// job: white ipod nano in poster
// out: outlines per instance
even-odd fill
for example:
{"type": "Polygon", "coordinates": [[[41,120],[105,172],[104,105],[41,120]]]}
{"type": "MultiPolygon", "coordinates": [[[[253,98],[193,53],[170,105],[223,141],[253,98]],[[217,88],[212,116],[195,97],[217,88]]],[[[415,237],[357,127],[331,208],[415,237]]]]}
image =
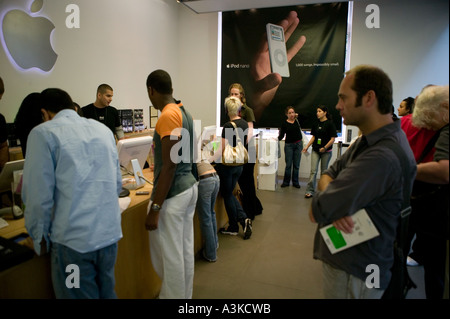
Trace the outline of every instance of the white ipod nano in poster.
{"type": "Polygon", "coordinates": [[[268,23],[266,27],[271,68],[272,72],[280,74],[283,77],[289,77],[289,70],[287,54],[283,27],[268,23]]]}

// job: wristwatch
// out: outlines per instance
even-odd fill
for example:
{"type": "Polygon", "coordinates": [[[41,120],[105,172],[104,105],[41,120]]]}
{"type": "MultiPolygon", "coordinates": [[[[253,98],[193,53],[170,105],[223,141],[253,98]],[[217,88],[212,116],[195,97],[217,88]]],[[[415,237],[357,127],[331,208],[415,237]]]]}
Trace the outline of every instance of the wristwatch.
{"type": "Polygon", "coordinates": [[[151,210],[156,211],[160,211],[161,207],[161,206],[155,203],[154,202],[151,206],[151,210]]]}

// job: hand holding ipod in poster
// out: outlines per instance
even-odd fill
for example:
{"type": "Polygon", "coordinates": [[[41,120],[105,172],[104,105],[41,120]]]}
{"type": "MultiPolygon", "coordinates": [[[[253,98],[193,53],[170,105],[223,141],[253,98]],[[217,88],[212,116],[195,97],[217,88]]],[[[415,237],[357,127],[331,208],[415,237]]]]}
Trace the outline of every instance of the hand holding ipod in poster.
{"type": "Polygon", "coordinates": [[[292,47],[286,49],[286,43],[299,24],[299,19],[296,11],[291,11],[288,16],[277,25],[271,24],[267,24],[267,33],[262,42],[260,47],[251,66],[252,75],[255,81],[255,92],[253,96],[252,105],[257,121],[265,108],[269,105],[282,81],[282,77],[289,77],[289,62],[300,50],[306,42],[306,37],[302,36],[296,41],[292,47]]]}

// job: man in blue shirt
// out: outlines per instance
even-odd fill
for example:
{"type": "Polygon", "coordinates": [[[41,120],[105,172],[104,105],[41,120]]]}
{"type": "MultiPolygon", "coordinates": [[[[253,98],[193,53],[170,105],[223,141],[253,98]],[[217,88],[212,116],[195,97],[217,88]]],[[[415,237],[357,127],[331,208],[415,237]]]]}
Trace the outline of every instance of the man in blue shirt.
{"type": "Polygon", "coordinates": [[[73,102],[67,93],[59,89],[46,89],[41,94],[41,106],[46,121],[33,129],[28,137],[27,154],[23,175],[23,187],[22,194],[25,205],[25,225],[34,243],[35,250],[40,256],[50,250],[53,287],[57,298],[115,298],[114,283],[114,266],[117,254],[117,242],[122,237],[120,212],[118,198],[121,188],[121,176],[115,140],[113,134],[105,125],[94,120],[80,117],[73,108],[73,102]]]}

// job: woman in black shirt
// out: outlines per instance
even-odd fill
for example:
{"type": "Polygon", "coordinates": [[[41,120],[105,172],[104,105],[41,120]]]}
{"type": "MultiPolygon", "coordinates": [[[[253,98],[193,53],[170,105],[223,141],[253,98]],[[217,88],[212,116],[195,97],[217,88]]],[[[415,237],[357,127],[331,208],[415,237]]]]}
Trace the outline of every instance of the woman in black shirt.
{"type": "Polygon", "coordinates": [[[316,186],[317,176],[317,171],[320,160],[321,164],[321,175],[327,169],[332,155],[332,149],[334,141],[337,136],[336,128],[331,120],[331,116],[328,112],[327,106],[319,106],[317,109],[317,114],[318,122],[312,127],[311,134],[312,136],[307,146],[303,150],[303,152],[307,152],[308,148],[312,145],[311,161],[311,170],[309,182],[306,191],[305,198],[311,198],[314,194],[316,186]]]}
{"type": "Polygon", "coordinates": [[[297,114],[292,106],[288,106],[285,112],[287,119],[282,124],[279,133],[278,140],[281,141],[284,137],[286,135],[284,151],[285,153],[285,159],[286,165],[283,182],[281,187],[289,186],[291,180],[294,187],[300,188],[299,179],[299,171],[301,158],[302,144],[301,128],[297,118],[297,114]]]}
{"type": "MultiPolygon", "coordinates": [[[[248,218],[237,198],[233,195],[233,191],[243,170],[243,164],[238,166],[229,166],[218,162],[215,168],[220,178],[220,191],[222,195],[229,222],[229,227],[220,229],[221,234],[233,235],[237,235],[239,231],[239,223],[242,227],[244,232],[244,239],[249,239],[252,234],[252,223],[250,218],[248,218]]],[[[222,154],[226,144],[227,143],[231,144],[234,148],[237,144],[237,135],[245,147],[247,143],[248,124],[238,115],[242,103],[237,97],[228,97],[225,101],[225,103],[230,121],[224,124],[222,132],[222,154]],[[236,130],[231,123],[232,121],[236,126],[236,130]]]]}

